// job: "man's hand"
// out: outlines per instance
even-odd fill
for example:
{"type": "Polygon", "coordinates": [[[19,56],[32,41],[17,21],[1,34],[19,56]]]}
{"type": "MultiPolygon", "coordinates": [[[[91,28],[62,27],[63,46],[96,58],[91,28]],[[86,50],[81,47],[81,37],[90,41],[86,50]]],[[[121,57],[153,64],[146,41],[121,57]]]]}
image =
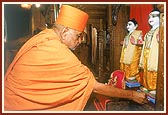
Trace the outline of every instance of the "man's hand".
{"type": "Polygon", "coordinates": [[[140,104],[144,104],[148,102],[146,96],[146,94],[142,92],[134,91],[132,91],[132,95],[131,100],[132,100],[140,104]]]}
{"type": "Polygon", "coordinates": [[[143,104],[148,102],[146,96],[146,94],[145,93],[132,90],[127,90],[119,88],[116,88],[112,86],[103,84],[103,83],[96,82],[93,92],[96,93],[111,97],[124,98],[129,99],[136,102],[140,104],[143,104]]]}

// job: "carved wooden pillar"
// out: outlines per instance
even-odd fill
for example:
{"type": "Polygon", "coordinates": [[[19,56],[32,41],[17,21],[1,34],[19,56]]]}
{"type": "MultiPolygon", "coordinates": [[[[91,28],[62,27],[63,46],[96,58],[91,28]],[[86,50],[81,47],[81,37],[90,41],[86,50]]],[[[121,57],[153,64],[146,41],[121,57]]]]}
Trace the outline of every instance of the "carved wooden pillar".
{"type": "Polygon", "coordinates": [[[113,40],[112,35],[113,37],[113,31],[112,18],[112,5],[110,5],[112,4],[108,5],[108,27],[107,32],[109,33],[110,37],[110,71],[112,71],[113,65],[113,40]]]}
{"type": "Polygon", "coordinates": [[[160,21],[161,19],[160,26],[160,31],[159,46],[159,57],[158,68],[158,72],[157,85],[157,89],[156,93],[157,91],[156,98],[156,110],[160,111],[164,109],[164,85],[165,81],[164,83],[164,77],[167,75],[164,75],[164,19],[163,21],[164,17],[164,13],[161,13],[160,21]]]}
{"type": "Polygon", "coordinates": [[[103,31],[103,21],[104,20],[100,19],[100,29],[98,35],[98,49],[99,53],[98,51],[99,58],[98,56],[99,60],[98,74],[99,72],[98,77],[100,78],[98,78],[100,82],[104,82],[105,80],[104,76],[103,75],[103,54],[104,44],[103,46],[104,42],[104,39],[103,34],[104,36],[103,31]]]}
{"type": "Polygon", "coordinates": [[[128,12],[128,7],[123,5],[124,6],[118,5],[114,5],[110,6],[109,4],[108,11],[108,19],[109,17],[108,24],[108,31],[110,34],[110,71],[112,72],[118,69],[119,69],[120,64],[119,66],[119,64],[121,51],[122,46],[121,48],[120,44],[121,38],[123,41],[123,39],[125,35],[125,23],[126,23],[128,19],[127,19],[129,15],[128,12]]]}

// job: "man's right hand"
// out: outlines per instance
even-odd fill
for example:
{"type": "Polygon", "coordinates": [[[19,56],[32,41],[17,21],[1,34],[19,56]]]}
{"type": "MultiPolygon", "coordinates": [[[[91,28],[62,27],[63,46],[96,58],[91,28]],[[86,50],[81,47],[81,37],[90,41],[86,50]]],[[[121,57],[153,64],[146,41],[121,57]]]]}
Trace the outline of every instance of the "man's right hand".
{"type": "Polygon", "coordinates": [[[149,102],[148,101],[145,93],[136,91],[132,91],[132,95],[131,100],[132,100],[140,104],[144,104],[149,102]]]}

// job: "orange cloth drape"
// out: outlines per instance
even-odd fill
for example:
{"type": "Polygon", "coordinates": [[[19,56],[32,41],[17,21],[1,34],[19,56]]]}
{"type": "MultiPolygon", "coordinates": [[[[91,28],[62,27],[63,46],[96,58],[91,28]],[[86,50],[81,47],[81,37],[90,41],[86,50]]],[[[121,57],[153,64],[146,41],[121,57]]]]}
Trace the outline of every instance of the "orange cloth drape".
{"type": "Polygon", "coordinates": [[[143,33],[143,37],[150,29],[150,25],[149,27],[148,21],[149,13],[153,10],[153,6],[149,4],[130,4],[130,19],[135,18],[137,20],[138,24],[138,28],[136,29],[141,30],[142,30],[143,33]]]}
{"type": "Polygon", "coordinates": [[[81,64],[81,63],[77,58],[65,45],[61,43],[54,31],[50,29],[46,29],[29,40],[20,50],[9,67],[5,76],[4,85],[5,83],[4,102],[4,110],[61,110],[59,111],[83,110],[86,104],[86,103],[89,98],[95,84],[95,79],[93,75],[88,68],[81,64]]]}

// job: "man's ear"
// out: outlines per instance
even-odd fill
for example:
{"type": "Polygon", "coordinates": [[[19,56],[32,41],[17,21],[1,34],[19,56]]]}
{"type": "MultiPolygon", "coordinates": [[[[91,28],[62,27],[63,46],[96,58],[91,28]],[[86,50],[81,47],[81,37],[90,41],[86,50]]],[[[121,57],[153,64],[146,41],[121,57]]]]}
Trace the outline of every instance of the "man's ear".
{"type": "Polygon", "coordinates": [[[64,27],[61,32],[61,35],[62,39],[66,39],[64,38],[67,36],[69,29],[68,27],[64,27]]]}

